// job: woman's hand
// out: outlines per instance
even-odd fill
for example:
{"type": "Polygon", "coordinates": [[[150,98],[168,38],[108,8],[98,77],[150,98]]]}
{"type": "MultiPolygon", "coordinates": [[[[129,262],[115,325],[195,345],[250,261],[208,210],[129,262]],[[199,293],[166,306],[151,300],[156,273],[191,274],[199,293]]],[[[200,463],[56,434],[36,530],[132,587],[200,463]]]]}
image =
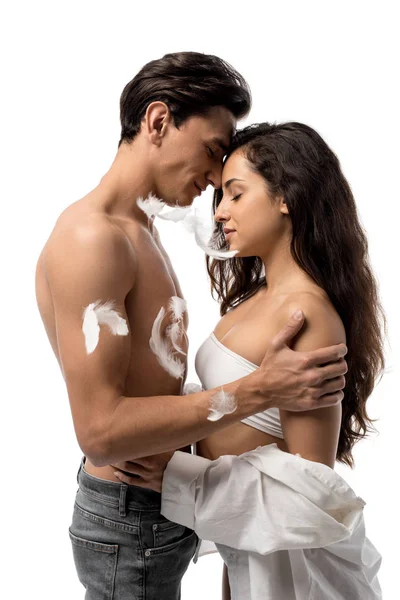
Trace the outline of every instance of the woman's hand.
{"type": "Polygon", "coordinates": [[[125,461],[111,465],[115,468],[114,475],[121,481],[129,485],[134,485],[152,490],[161,493],[163,476],[166,467],[168,463],[175,451],[172,451],[152,456],[139,458],[132,461],[125,461]]]}

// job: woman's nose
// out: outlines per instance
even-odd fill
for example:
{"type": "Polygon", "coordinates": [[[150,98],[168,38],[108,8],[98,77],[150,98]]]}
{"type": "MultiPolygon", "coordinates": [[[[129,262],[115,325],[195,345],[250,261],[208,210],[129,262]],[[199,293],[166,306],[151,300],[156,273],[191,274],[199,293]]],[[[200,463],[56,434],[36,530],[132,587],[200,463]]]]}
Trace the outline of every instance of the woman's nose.
{"type": "Polygon", "coordinates": [[[225,222],[229,220],[230,216],[228,212],[225,207],[221,203],[217,208],[216,212],[215,213],[214,218],[216,222],[225,222]]]}

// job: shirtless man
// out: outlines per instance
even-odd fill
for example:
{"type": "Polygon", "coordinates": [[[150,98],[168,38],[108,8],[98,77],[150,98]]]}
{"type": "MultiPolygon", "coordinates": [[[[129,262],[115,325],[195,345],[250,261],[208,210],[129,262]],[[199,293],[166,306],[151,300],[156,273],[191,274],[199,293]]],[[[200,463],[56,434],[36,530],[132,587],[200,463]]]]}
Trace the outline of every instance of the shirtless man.
{"type": "MultiPolygon", "coordinates": [[[[152,221],[137,205],[137,199],[153,193],[169,205],[187,206],[209,185],[220,187],[223,157],[238,119],[246,115],[250,107],[250,93],[243,78],[219,58],[195,53],[171,54],[147,64],[125,88],[121,97],[121,140],[115,160],[96,188],[62,212],[39,257],[36,274],[36,293],[39,310],[49,339],[60,366],[67,387],[77,439],[84,455],[78,474],[79,483],[70,534],[78,576],[87,590],[86,599],[118,598],[179,599],[181,580],[195,551],[198,536],[189,529],[166,520],[160,513],[161,495],[138,480],[138,485],[127,485],[114,475],[115,467],[122,469],[137,458],[164,469],[176,448],[191,452],[191,444],[272,406],[298,411],[337,404],[343,397],[346,346],[342,345],[307,353],[291,352],[285,343],[299,331],[303,321],[292,319],[274,340],[259,370],[225,387],[225,391],[235,395],[237,410],[215,421],[208,420],[210,401],[217,389],[183,396],[183,378],[173,378],[160,364],[148,344],[153,324],[161,307],[167,308],[171,296],[182,297],[181,288],[152,221]],[[114,309],[129,327],[126,335],[113,335],[109,328],[101,325],[97,347],[88,354],[82,329],[83,309],[96,302],[114,301],[114,309]]],[[[187,351],[186,336],[181,332],[180,346],[187,351]]],[[[161,329],[164,333],[170,322],[168,312],[161,329]]]]}

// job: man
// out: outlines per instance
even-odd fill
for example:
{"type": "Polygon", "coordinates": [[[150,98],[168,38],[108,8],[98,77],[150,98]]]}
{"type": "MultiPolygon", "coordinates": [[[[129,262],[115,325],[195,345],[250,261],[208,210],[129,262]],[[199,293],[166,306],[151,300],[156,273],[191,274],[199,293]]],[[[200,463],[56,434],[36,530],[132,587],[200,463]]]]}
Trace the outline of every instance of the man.
{"type": "MultiPolygon", "coordinates": [[[[218,389],[182,396],[183,378],[172,377],[162,366],[149,345],[151,330],[161,307],[167,307],[170,297],[182,297],[180,286],[153,223],[137,205],[137,199],[154,194],[169,205],[188,206],[209,184],[218,189],[221,183],[222,160],[238,120],[250,110],[250,92],[244,79],[220,58],[194,53],[176,53],[146,64],[125,88],[121,97],[121,139],[115,160],[96,188],[61,214],[39,258],[36,275],[37,301],[44,325],[66,382],[77,439],[85,456],[78,472],[79,487],[70,534],[77,571],[90,599],[139,597],[172,599],[180,597],[180,582],[196,547],[197,537],[192,530],[174,523],[160,515],[161,496],[158,492],[138,486],[126,486],[114,475],[115,467],[123,468],[128,461],[151,456],[152,463],[163,468],[177,448],[190,452],[190,444],[245,417],[275,405],[288,410],[301,410],[336,404],[342,400],[346,365],[343,356],[347,349],[342,345],[304,354],[289,351],[285,343],[299,331],[303,320],[294,320],[275,338],[260,369],[245,378],[223,387],[226,393],[234,394],[238,409],[213,422],[208,419],[210,401],[218,389]],[[113,303],[107,314],[123,327],[118,333],[96,323],[96,303],[113,303]],[[86,318],[94,320],[97,339],[90,349],[82,331],[83,310],[86,318]]],[[[172,323],[169,312],[163,322],[162,333],[166,335],[172,323]]],[[[182,329],[178,343],[186,351],[186,336],[182,329]]]]}

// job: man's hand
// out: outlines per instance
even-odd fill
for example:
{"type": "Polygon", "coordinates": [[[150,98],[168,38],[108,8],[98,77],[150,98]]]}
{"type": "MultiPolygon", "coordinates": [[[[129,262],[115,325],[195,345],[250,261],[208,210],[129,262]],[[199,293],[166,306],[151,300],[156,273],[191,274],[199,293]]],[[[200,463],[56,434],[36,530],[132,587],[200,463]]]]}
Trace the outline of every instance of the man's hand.
{"type": "Polygon", "coordinates": [[[115,469],[114,474],[118,479],[124,483],[150,489],[157,492],[161,493],[163,476],[165,468],[175,451],[167,452],[153,456],[139,458],[134,461],[125,461],[112,465],[115,469]]]}
{"type": "Polygon", "coordinates": [[[345,386],[345,380],[344,376],[347,372],[347,364],[343,357],[347,352],[346,344],[341,344],[307,352],[298,352],[290,349],[288,343],[300,330],[304,323],[304,315],[300,310],[300,318],[293,315],[287,324],[273,339],[259,368],[250,375],[259,393],[268,397],[268,406],[277,407],[289,411],[301,411],[321,408],[335,405],[342,401],[344,395],[342,390],[345,386]]]}

